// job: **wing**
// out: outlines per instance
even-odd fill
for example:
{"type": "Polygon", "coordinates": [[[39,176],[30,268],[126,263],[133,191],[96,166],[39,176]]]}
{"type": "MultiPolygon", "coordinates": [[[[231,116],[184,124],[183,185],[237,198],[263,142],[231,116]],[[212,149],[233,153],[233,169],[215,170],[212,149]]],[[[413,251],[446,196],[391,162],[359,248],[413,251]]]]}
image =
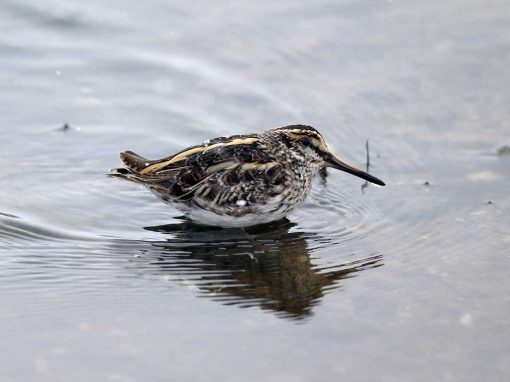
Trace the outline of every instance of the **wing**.
{"type": "Polygon", "coordinates": [[[214,209],[214,206],[223,208],[226,203],[234,204],[239,200],[259,200],[261,195],[267,195],[268,190],[278,190],[278,184],[282,184],[280,166],[260,143],[256,135],[245,135],[226,138],[217,138],[204,145],[191,147],[172,156],[156,161],[143,161],[143,168],[137,168],[137,175],[144,180],[145,185],[165,200],[172,202],[184,202],[192,200],[203,208],[214,209]]]}

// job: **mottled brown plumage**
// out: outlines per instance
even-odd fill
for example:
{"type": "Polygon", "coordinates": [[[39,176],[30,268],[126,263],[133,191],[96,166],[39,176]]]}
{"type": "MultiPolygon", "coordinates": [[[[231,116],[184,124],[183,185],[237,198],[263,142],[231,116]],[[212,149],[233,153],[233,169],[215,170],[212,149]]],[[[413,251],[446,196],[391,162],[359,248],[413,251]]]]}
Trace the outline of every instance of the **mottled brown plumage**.
{"type": "Polygon", "coordinates": [[[385,185],[382,181],[346,163],[329,151],[321,135],[313,127],[301,125],[293,125],[256,134],[240,135],[216,138],[199,145],[190,147],[169,157],[154,161],[148,160],[130,151],[119,154],[126,167],[112,170],[110,175],[143,184],[162,200],[175,206],[193,220],[199,223],[229,227],[239,227],[265,223],[282,218],[292,211],[309,193],[314,175],[322,166],[331,166],[348,172],[380,185],[385,185]]]}

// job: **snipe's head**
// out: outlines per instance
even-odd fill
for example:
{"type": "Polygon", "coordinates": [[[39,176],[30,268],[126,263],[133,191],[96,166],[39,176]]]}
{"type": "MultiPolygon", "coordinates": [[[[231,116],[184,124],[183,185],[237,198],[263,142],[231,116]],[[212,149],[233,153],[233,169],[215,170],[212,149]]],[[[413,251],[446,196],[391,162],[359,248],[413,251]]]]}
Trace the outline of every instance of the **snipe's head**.
{"type": "Polygon", "coordinates": [[[299,147],[301,152],[308,153],[309,157],[320,158],[323,162],[323,166],[333,168],[344,171],[381,186],[386,185],[383,181],[352,165],[339,157],[329,150],[322,135],[313,127],[304,125],[292,125],[272,130],[277,134],[290,146],[295,148],[299,147]]]}

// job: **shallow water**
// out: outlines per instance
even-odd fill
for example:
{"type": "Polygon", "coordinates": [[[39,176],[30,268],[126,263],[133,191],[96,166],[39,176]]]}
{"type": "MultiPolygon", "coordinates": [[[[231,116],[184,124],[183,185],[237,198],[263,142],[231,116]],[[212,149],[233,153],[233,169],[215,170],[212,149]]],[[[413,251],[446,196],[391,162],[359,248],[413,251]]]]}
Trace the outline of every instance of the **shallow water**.
{"type": "Polygon", "coordinates": [[[0,381],[162,381],[315,381],[350,380],[455,381],[506,380],[510,375],[510,157],[503,147],[510,144],[510,74],[510,10],[505,1],[402,2],[350,1],[238,3],[102,2],[3,0],[0,15],[0,173],[0,381]],[[370,142],[370,172],[387,182],[386,188],[369,187],[350,175],[331,171],[324,182],[318,176],[310,198],[286,220],[241,231],[207,229],[185,224],[177,211],[160,203],[144,189],[104,177],[108,170],[119,165],[118,152],[127,148],[155,159],[216,136],[259,131],[292,123],[307,123],[317,127],[341,156],[362,166],[365,161],[365,140],[370,142]]]}

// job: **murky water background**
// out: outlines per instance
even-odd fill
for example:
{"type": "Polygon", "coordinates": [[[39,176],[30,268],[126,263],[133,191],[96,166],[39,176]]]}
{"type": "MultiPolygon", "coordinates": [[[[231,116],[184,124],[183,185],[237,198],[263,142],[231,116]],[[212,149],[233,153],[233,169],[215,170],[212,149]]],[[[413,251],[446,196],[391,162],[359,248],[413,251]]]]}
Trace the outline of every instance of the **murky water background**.
{"type": "Polygon", "coordinates": [[[502,381],[510,377],[510,156],[503,147],[510,144],[510,10],[506,1],[334,1],[259,3],[68,1],[0,0],[0,381],[331,381],[335,380],[420,381],[502,381]],[[361,166],[365,160],[365,139],[370,140],[371,172],[387,182],[387,188],[368,187],[362,192],[360,179],[331,171],[325,183],[318,178],[309,200],[286,221],[248,230],[255,241],[233,230],[187,228],[177,213],[137,186],[105,178],[106,171],[119,165],[118,152],[127,148],[156,159],[214,136],[260,131],[293,123],[306,123],[317,127],[341,156],[361,166]]]}

